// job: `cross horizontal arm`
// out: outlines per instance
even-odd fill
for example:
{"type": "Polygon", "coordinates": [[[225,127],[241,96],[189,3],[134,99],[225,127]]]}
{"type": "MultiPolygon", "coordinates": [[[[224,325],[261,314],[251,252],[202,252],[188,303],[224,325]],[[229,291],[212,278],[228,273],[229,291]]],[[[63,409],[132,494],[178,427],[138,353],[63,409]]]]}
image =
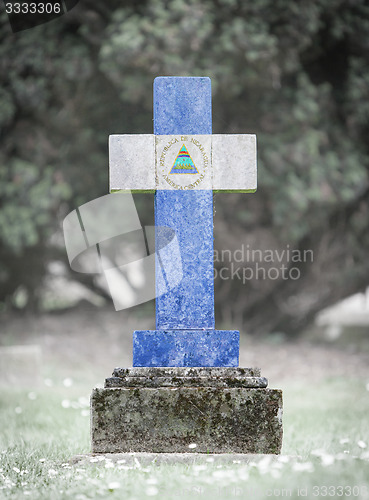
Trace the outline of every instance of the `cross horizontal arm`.
{"type": "Polygon", "coordinates": [[[109,139],[110,192],[121,190],[128,190],[139,192],[152,192],[156,190],[190,190],[194,189],[233,192],[255,192],[257,187],[256,136],[251,134],[170,135],[162,135],[140,134],[138,135],[111,135],[109,139]]]}
{"type": "Polygon", "coordinates": [[[155,191],[155,136],[151,134],[139,134],[135,135],[109,135],[109,188],[110,192],[121,190],[127,190],[143,192],[148,192],[155,191]]]}

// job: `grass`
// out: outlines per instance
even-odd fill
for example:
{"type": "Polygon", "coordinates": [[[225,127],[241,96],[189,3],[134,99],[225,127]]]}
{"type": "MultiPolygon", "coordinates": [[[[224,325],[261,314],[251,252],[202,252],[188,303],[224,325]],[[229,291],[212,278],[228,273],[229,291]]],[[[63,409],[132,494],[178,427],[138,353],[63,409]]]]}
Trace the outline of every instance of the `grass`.
{"type": "Polygon", "coordinates": [[[314,385],[296,381],[284,386],[284,443],[281,457],[277,460],[267,457],[257,458],[249,464],[235,463],[224,465],[205,457],[201,464],[187,465],[144,465],[137,461],[130,465],[123,462],[115,464],[109,460],[71,465],[70,460],[73,455],[90,453],[89,437],[88,396],[90,386],[48,387],[33,392],[10,390],[0,392],[0,498],[22,499],[28,497],[32,499],[137,499],[153,497],[162,499],[187,498],[215,499],[250,498],[257,499],[275,497],[302,498],[338,497],[349,498],[369,498],[368,472],[369,468],[369,394],[364,380],[342,378],[329,379],[314,385]]]}

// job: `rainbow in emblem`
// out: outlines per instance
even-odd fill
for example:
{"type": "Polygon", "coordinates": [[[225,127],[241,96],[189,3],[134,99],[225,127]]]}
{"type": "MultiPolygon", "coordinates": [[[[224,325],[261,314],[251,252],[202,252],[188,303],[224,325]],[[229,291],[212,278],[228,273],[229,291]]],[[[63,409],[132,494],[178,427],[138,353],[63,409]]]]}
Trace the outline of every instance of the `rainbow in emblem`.
{"type": "Polygon", "coordinates": [[[193,161],[184,144],[183,145],[178,154],[170,172],[170,174],[197,174],[199,173],[193,161]]]}

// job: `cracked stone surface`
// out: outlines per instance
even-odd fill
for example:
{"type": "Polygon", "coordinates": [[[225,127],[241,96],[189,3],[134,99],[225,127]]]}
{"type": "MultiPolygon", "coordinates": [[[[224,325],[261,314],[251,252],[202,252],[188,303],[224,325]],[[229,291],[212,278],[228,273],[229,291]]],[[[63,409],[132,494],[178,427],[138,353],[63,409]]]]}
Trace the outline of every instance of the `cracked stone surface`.
{"type": "MultiPolygon", "coordinates": [[[[99,453],[148,452],[153,453],[186,453],[190,444],[196,444],[197,453],[258,453],[279,454],[282,443],[282,391],[263,388],[205,386],[196,385],[195,379],[200,377],[188,377],[191,381],[179,387],[109,387],[94,389],[91,398],[91,424],[92,452],[99,453]]],[[[218,376],[218,383],[227,378],[218,376]]],[[[217,377],[208,377],[212,384],[217,377]]],[[[232,374],[235,380],[242,378],[232,374]]],[[[124,380],[126,376],[114,378],[124,380]]],[[[246,379],[253,377],[242,377],[246,379]]]]}

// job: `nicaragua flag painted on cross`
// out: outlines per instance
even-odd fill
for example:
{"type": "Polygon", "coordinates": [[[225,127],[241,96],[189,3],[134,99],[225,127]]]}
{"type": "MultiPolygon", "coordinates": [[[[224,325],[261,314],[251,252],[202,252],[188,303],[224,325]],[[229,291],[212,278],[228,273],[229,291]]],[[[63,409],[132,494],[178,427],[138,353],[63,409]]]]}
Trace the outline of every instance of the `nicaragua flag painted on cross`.
{"type": "Polygon", "coordinates": [[[198,171],[187,149],[184,144],[183,145],[178,154],[170,172],[170,174],[197,174],[198,171]]]}

